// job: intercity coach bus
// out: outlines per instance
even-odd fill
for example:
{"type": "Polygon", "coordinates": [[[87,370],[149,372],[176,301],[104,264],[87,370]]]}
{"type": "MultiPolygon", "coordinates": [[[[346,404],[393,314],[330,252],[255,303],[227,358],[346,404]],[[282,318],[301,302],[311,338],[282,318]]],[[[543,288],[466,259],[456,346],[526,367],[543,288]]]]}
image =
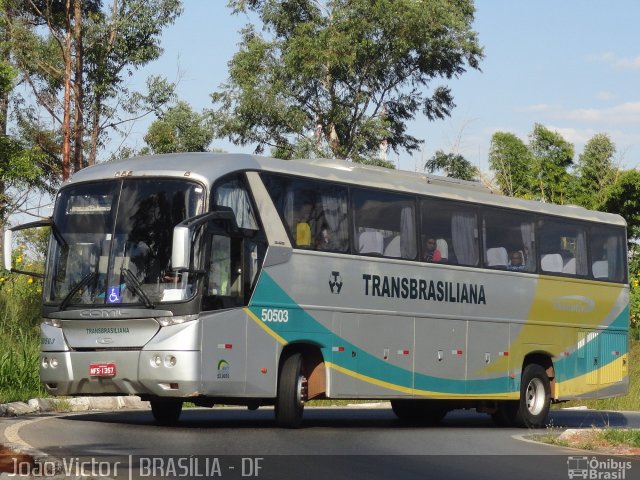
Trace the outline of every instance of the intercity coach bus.
{"type": "Polygon", "coordinates": [[[394,413],[403,421],[438,422],[453,408],[473,408],[491,415],[499,425],[544,426],[551,403],[572,399],[617,396],[627,393],[629,301],[625,221],[617,215],[500,196],[475,183],[404,171],[396,171],[335,160],[280,160],[251,155],[198,153],[145,156],[100,164],[79,171],[59,189],[52,218],[9,229],[5,238],[5,259],[11,269],[12,231],[50,225],[51,234],[44,275],[41,334],[40,376],[51,395],[137,395],[150,402],[155,420],[166,425],[178,421],[185,400],[201,407],[232,403],[253,409],[273,404],[278,425],[293,428],[301,424],[305,403],[313,399],[389,399],[394,413]]]}

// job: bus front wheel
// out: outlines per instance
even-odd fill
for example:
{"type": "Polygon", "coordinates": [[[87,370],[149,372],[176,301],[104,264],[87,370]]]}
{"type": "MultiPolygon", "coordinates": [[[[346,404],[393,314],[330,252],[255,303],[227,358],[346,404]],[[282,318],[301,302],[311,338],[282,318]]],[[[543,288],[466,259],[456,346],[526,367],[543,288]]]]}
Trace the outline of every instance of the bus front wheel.
{"type": "Polygon", "coordinates": [[[277,422],[280,427],[289,428],[297,428],[301,426],[305,402],[307,399],[307,380],[303,372],[302,357],[301,353],[294,353],[285,359],[281,369],[278,387],[278,392],[275,405],[275,413],[277,422]]]}
{"type": "Polygon", "coordinates": [[[183,405],[183,401],[179,399],[152,399],[150,402],[153,416],[157,423],[161,425],[172,425],[178,422],[179,417],[180,417],[183,405]]]}

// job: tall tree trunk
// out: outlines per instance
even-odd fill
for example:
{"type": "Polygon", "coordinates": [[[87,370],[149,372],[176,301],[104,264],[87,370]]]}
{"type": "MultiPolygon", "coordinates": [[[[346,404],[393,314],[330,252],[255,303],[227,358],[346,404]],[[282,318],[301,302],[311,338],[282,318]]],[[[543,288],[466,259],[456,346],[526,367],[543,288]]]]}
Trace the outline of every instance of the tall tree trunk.
{"type": "Polygon", "coordinates": [[[94,100],[92,105],[91,136],[89,149],[88,166],[95,165],[100,131],[100,117],[102,96],[98,94],[94,100]]]}
{"type": "Polygon", "coordinates": [[[62,133],[62,180],[65,181],[70,177],[71,149],[71,74],[72,67],[71,50],[72,37],[71,26],[71,0],[66,0],[65,20],[66,20],[65,44],[63,53],[65,65],[64,84],[63,114],[62,133]]]}
{"type": "Polygon", "coordinates": [[[83,109],[84,88],[83,79],[83,67],[84,53],[82,35],[82,0],[74,0],[74,28],[75,58],[74,89],[75,114],[74,127],[74,154],[73,156],[74,170],[79,171],[84,167],[83,162],[83,140],[84,136],[83,109]]]}
{"type": "MultiPolygon", "coordinates": [[[[102,102],[103,98],[101,94],[97,94],[91,106],[92,114],[92,120],[91,125],[92,127],[89,151],[88,165],[90,166],[95,164],[97,156],[97,150],[101,131],[100,120],[102,109],[102,102]]],[[[115,43],[118,31],[119,23],[119,0],[113,0],[111,11],[111,24],[104,55],[103,62],[107,62],[115,43]]]]}

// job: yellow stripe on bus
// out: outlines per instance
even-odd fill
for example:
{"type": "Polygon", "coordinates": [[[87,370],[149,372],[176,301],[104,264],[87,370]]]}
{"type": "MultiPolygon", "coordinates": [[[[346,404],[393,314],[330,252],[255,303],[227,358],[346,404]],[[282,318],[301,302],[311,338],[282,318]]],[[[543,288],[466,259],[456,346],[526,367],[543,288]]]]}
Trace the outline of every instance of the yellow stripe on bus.
{"type": "Polygon", "coordinates": [[[259,326],[279,343],[282,345],[286,345],[288,343],[286,340],[271,329],[254,314],[250,309],[245,307],[244,310],[250,318],[252,318],[259,326]]]}

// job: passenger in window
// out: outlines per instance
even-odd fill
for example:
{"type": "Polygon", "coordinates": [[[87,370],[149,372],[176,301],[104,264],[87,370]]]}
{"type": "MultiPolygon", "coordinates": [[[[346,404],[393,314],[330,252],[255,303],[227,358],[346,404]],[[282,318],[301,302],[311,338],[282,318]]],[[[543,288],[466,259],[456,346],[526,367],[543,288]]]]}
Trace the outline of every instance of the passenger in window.
{"type": "Polygon", "coordinates": [[[523,256],[522,252],[519,250],[515,250],[510,253],[509,259],[509,263],[507,266],[507,270],[512,271],[525,271],[526,268],[524,263],[523,256]]]}
{"type": "Polygon", "coordinates": [[[423,252],[423,261],[430,262],[442,262],[442,257],[441,252],[437,248],[437,243],[435,238],[427,238],[423,252]]]}
{"type": "Polygon", "coordinates": [[[316,250],[333,250],[334,247],[328,227],[324,224],[322,228],[316,239],[315,246],[316,250]]]}

